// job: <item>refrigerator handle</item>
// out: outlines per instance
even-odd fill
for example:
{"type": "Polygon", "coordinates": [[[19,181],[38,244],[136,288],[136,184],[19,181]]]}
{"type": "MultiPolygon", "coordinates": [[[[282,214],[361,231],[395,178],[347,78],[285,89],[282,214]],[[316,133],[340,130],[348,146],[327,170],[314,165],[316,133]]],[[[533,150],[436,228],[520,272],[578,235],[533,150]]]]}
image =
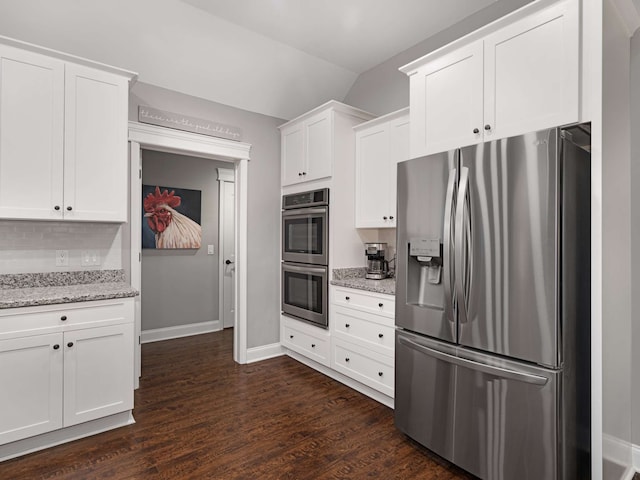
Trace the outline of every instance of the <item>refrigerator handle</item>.
{"type": "Polygon", "coordinates": [[[403,345],[424,354],[451,364],[477,371],[494,376],[542,386],[548,382],[548,378],[541,376],[511,369],[489,365],[462,358],[446,353],[435,350],[427,346],[418,343],[408,338],[402,336],[398,336],[398,341],[403,345]]]}
{"type": "Polygon", "coordinates": [[[454,306],[455,302],[455,297],[452,288],[452,279],[454,260],[452,248],[453,232],[454,223],[452,220],[454,216],[455,206],[455,189],[457,174],[457,169],[454,168],[449,171],[449,175],[445,200],[444,221],[443,256],[443,283],[445,299],[444,304],[445,315],[448,320],[453,323],[455,322],[454,306]]]}
{"type": "Polygon", "coordinates": [[[468,310],[467,306],[468,298],[468,294],[470,267],[469,269],[470,257],[471,226],[469,219],[465,225],[465,214],[467,210],[467,199],[469,179],[469,169],[466,167],[461,167],[460,182],[456,203],[455,226],[455,237],[454,241],[455,251],[455,289],[457,293],[458,303],[458,309],[460,313],[460,323],[468,323],[468,310]],[[463,237],[466,233],[466,242],[463,242],[463,237]]]}

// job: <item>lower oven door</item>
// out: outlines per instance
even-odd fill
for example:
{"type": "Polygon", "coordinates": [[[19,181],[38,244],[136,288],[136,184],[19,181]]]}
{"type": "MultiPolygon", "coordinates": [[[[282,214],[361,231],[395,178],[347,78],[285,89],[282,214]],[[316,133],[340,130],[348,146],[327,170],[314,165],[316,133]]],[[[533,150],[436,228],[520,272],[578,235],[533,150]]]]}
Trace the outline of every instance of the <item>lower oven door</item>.
{"type": "Polygon", "coordinates": [[[310,265],[282,262],[282,313],[303,320],[324,328],[328,328],[328,267],[322,266],[310,265]]]}

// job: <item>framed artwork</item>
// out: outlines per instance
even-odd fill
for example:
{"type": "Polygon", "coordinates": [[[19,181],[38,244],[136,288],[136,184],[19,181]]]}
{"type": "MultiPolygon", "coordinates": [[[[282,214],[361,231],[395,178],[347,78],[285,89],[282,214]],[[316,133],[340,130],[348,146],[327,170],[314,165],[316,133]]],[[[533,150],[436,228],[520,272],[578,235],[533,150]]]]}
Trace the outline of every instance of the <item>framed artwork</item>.
{"type": "Polygon", "coordinates": [[[200,249],[202,235],[201,230],[201,190],[195,190],[162,186],[142,185],[142,192],[143,219],[142,224],[142,248],[161,249],[200,249]]]}

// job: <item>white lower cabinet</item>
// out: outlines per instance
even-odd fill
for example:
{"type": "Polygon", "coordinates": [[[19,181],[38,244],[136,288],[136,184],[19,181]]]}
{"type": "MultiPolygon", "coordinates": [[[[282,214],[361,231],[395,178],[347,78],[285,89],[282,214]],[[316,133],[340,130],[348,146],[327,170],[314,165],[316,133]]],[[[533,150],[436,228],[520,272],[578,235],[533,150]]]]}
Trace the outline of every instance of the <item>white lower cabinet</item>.
{"type": "Polygon", "coordinates": [[[281,341],[283,346],[315,361],[324,366],[330,366],[330,335],[328,330],[313,326],[298,320],[282,316],[282,326],[281,341]]]}
{"type": "Polygon", "coordinates": [[[392,398],[394,397],[394,349],[395,333],[394,320],[395,296],[342,287],[331,286],[331,295],[330,321],[332,340],[331,367],[337,371],[392,398]]]}
{"type": "Polygon", "coordinates": [[[133,298],[119,300],[9,309],[0,312],[0,445],[133,409],[133,353],[134,349],[133,298]]]}

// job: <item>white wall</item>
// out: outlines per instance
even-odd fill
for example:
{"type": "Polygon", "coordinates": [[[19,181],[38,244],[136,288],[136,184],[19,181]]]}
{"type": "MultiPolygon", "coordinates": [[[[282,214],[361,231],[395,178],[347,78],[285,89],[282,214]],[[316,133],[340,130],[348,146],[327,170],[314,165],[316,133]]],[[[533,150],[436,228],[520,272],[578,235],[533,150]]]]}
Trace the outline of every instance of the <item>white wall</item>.
{"type": "MultiPolygon", "coordinates": [[[[616,12],[609,1],[604,1],[603,73],[602,198],[602,286],[603,418],[603,455],[624,465],[631,464],[631,343],[631,176],[630,147],[629,69],[630,49],[629,39],[616,12]]],[[[609,469],[605,464],[604,479],[620,478],[618,469],[609,469]]]]}

